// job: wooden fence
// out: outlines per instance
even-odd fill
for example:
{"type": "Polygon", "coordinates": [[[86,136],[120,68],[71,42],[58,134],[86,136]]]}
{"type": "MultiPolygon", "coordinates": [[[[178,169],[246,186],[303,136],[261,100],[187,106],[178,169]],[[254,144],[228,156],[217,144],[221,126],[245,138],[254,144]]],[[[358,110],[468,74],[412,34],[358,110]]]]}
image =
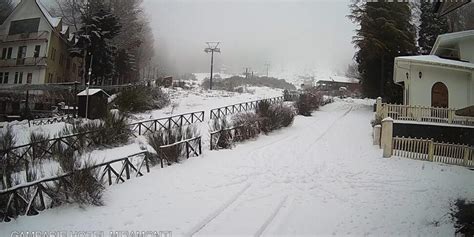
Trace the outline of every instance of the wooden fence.
{"type": "Polygon", "coordinates": [[[162,129],[170,131],[172,128],[185,126],[190,125],[197,122],[204,122],[204,111],[197,111],[199,112],[194,112],[183,114],[162,118],[150,120],[142,121],[130,124],[131,130],[135,133],[139,135],[145,135],[150,132],[152,133],[162,129]]]}
{"type": "Polygon", "coordinates": [[[210,150],[216,150],[222,148],[226,149],[234,142],[242,141],[246,138],[254,137],[258,135],[255,131],[259,131],[258,128],[260,125],[257,121],[256,123],[237,126],[216,131],[210,133],[210,150]]]}
{"type": "Polygon", "coordinates": [[[445,143],[434,142],[433,140],[419,139],[415,138],[393,137],[393,155],[403,157],[427,161],[438,162],[448,164],[472,167],[474,166],[474,147],[462,145],[445,143]]]}
{"type": "Polygon", "coordinates": [[[256,109],[259,103],[263,101],[266,101],[272,104],[282,103],[284,100],[284,96],[279,96],[281,97],[276,97],[272,98],[259,100],[240,103],[218,108],[212,109],[210,112],[210,119],[215,119],[227,116],[233,114],[256,109]]]}
{"type": "Polygon", "coordinates": [[[449,108],[426,107],[418,106],[400,105],[392,104],[388,104],[382,103],[378,108],[377,112],[382,119],[385,118],[390,117],[396,120],[416,121],[421,122],[427,122],[442,123],[464,125],[470,126],[474,126],[474,118],[470,117],[460,116],[455,115],[456,110],[449,108]]]}
{"type": "MultiPolygon", "coordinates": [[[[67,194],[70,190],[74,188],[73,176],[80,171],[76,171],[57,176],[23,184],[7,189],[0,191],[0,221],[8,222],[13,218],[23,215],[35,215],[44,210],[50,208],[60,205],[63,200],[57,198],[58,194],[51,191],[53,187],[67,194]]],[[[115,184],[122,183],[131,178],[143,176],[145,172],[149,174],[151,165],[160,163],[162,168],[164,168],[164,160],[170,165],[172,161],[161,152],[158,152],[157,158],[146,152],[141,152],[127,157],[109,161],[96,165],[92,166],[86,169],[94,170],[99,172],[99,182],[110,185],[115,184]]],[[[176,157],[175,161],[180,157],[184,155],[188,158],[192,156],[198,156],[202,154],[201,147],[201,137],[197,137],[191,139],[185,140],[169,145],[161,146],[159,150],[173,149],[179,146],[184,146],[183,153],[179,153],[179,157],[176,157]]],[[[71,198],[66,195],[66,199],[71,198]]]]}
{"type": "Polygon", "coordinates": [[[34,126],[39,126],[57,123],[64,122],[68,122],[72,121],[75,117],[74,115],[69,114],[62,116],[58,116],[54,117],[37,119],[32,120],[28,120],[28,123],[29,127],[34,126]]]}

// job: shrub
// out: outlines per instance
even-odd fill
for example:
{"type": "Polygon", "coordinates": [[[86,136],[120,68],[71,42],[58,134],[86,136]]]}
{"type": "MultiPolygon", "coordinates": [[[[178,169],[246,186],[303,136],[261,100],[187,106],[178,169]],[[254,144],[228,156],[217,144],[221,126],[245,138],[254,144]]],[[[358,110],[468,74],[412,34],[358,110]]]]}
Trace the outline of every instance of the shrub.
{"type": "Polygon", "coordinates": [[[49,142],[48,142],[50,138],[49,135],[41,133],[33,132],[31,132],[29,138],[29,143],[32,144],[32,155],[31,153],[32,162],[46,158],[46,150],[47,150],[49,146],[49,142]]]}
{"type": "Polygon", "coordinates": [[[60,169],[58,176],[69,172],[70,175],[60,180],[54,181],[52,185],[47,185],[45,191],[52,197],[54,205],[59,205],[63,203],[75,203],[83,207],[83,205],[94,205],[99,206],[103,205],[102,195],[105,189],[104,185],[100,180],[100,170],[91,168],[95,164],[89,159],[81,163],[79,153],[74,152],[74,149],[67,148],[55,158],[59,161],[60,169]]]}
{"type": "Polygon", "coordinates": [[[318,109],[319,107],[322,103],[322,95],[318,93],[306,92],[302,94],[301,94],[299,98],[296,102],[296,106],[298,110],[298,114],[305,116],[311,116],[311,112],[318,109]]]}
{"type": "Polygon", "coordinates": [[[70,144],[75,144],[77,150],[86,150],[89,142],[96,146],[113,146],[123,144],[127,142],[132,133],[126,116],[120,113],[115,113],[108,111],[103,121],[89,121],[85,123],[77,123],[70,127],[65,127],[61,133],[61,134],[65,136],[73,134],[80,134],[77,136],[68,138],[70,144]],[[77,139],[77,143],[73,141],[77,139]]]}
{"type": "Polygon", "coordinates": [[[216,148],[220,148],[227,149],[231,147],[233,142],[232,141],[232,137],[230,133],[230,131],[223,131],[231,127],[226,118],[221,118],[219,119],[214,119],[211,125],[211,130],[214,131],[220,131],[216,142],[212,141],[211,140],[212,144],[216,144],[216,148]]]}
{"type": "Polygon", "coordinates": [[[139,86],[127,89],[126,89],[119,93],[116,99],[115,98],[115,103],[120,111],[128,113],[131,112],[131,113],[142,112],[154,109],[160,109],[168,105],[170,101],[168,96],[159,88],[142,86],[139,86]]]}
{"type": "Polygon", "coordinates": [[[161,147],[163,146],[170,145],[184,140],[193,138],[199,136],[198,132],[194,126],[188,126],[185,128],[172,128],[171,131],[161,129],[153,133],[148,135],[148,141],[150,146],[154,149],[157,154],[159,159],[165,159],[170,166],[172,162],[178,162],[180,157],[185,154],[185,144],[174,145],[165,147],[161,147]]]}
{"type": "Polygon", "coordinates": [[[248,112],[246,113],[241,113],[234,115],[233,120],[234,127],[240,127],[236,130],[236,134],[234,134],[234,140],[235,142],[240,141],[242,141],[257,137],[260,132],[261,132],[260,128],[261,118],[255,113],[248,112]]]}
{"type": "Polygon", "coordinates": [[[453,214],[452,215],[454,218],[456,222],[455,221],[456,232],[456,236],[473,236],[474,234],[474,204],[466,202],[466,200],[456,200],[455,205],[455,210],[453,210],[453,214]]]}
{"type": "Polygon", "coordinates": [[[0,132],[0,173],[2,181],[1,183],[3,188],[7,188],[13,186],[12,174],[17,168],[18,164],[18,160],[11,156],[5,151],[7,151],[15,146],[16,142],[16,138],[11,127],[12,126],[7,126],[4,130],[0,132]]]}

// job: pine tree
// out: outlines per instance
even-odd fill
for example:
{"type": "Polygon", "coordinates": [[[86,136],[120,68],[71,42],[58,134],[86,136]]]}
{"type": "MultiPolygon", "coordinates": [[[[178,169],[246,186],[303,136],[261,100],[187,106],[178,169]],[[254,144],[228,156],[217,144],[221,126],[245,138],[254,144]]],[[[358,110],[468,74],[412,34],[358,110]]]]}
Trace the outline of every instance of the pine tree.
{"type": "Polygon", "coordinates": [[[355,56],[360,74],[363,92],[368,97],[373,98],[381,96],[388,101],[393,102],[398,102],[402,101],[402,88],[394,83],[392,78],[394,57],[404,55],[411,55],[416,53],[415,36],[415,28],[411,21],[411,11],[410,4],[406,2],[401,2],[386,0],[374,2],[356,2],[351,5],[351,14],[349,18],[360,25],[356,35],[353,38],[353,42],[358,49],[355,56]]]}
{"type": "Polygon", "coordinates": [[[0,24],[2,24],[5,19],[10,15],[14,8],[13,0],[0,0],[0,24]]]}
{"type": "Polygon", "coordinates": [[[420,9],[421,13],[420,16],[420,23],[421,21],[420,27],[418,43],[420,48],[420,52],[423,54],[429,54],[435,42],[438,35],[448,32],[448,24],[446,18],[438,16],[435,12],[434,5],[431,1],[421,1],[420,5],[420,9]]]}
{"type": "Polygon", "coordinates": [[[85,67],[86,71],[90,68],[90,64],[92,59],[92,67],[91,84],[104,84],[106,79],[112,79],[116,72],[116,67],[115,58],[117,54],[116,46],[111,41],[120,31],[121,27],[116,16],[111,13],[99,0],[89,2],[88,13],[84,15],[82,21],[83,25],[76,34],[76,43],[72,50],[72,55],[79,57],[83,57],[86,53],[85,60],[86,58],[85,67]]]}

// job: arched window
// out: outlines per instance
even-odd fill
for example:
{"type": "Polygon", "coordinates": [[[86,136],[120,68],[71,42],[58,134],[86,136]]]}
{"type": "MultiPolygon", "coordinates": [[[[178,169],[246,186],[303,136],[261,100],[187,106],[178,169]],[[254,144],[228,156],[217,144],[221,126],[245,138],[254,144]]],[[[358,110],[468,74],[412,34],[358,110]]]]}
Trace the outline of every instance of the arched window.
{"type": "Polygon", "coordinates": [[[434,107],[448,108],[449,104],[449,97],[448,90],[447,86],[443,83],[442,82],[438,82],[433,85],[431,92],[431,106],[434,107]]]}

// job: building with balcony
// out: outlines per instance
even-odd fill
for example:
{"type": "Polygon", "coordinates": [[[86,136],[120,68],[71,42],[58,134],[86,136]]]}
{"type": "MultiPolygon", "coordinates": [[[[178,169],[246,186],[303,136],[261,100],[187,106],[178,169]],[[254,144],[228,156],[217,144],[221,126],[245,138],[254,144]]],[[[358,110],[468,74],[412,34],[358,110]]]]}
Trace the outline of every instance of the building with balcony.
{"type": "Polygon", "coordinates": [[[69,27],[63,24],[62,18],[52,17],[43,5],[37,0],[22,0],[0,27],[0,86],[3,84],[43,84],[82,81],[79,75],[80,63],[80,59],[70,57],[68,50],[70,46],[70,36],[69,27]]]}
{"type": "Polygon", "coordinates": [[[431,55],[404,56],[395,58],[394,67],[394,82],[404,87],[404,105],[451,108],[460,109],[474,105],[474,30],[439,35],[437,39],[430,54],[431,55]]]}

